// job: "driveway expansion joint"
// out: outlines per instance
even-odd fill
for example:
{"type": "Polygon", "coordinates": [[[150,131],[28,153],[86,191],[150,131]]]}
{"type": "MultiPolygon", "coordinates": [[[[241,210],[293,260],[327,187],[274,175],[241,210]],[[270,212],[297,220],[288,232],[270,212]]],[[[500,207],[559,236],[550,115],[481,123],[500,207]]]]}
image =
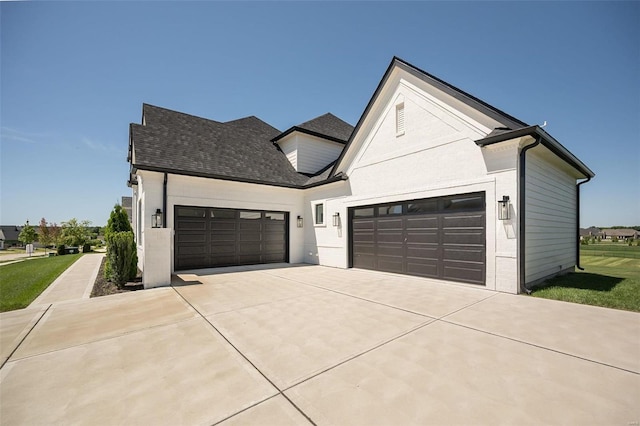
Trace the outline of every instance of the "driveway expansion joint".
{"type": "MultiPolygon", "coordinates": [[[[22,344],[26,338],[30,335],[33,330],[49,310],[53,305],[54,304],[49,304],[49,306],[45,309],[37,320],[16,346],[2,363],[0,366],[0,370],[6,365],[14,354],[22,344]]],[[[12,362],[15,360],[11,360],[12,362]]]]}
{"type": "MultiPolygon", "coordinates": [[[[171,288],[188,304],[202,317],[228,344],[244,359],[266,380],[279,392],[269,398],[272,398],[278,395],[282,395],[291,405],[313,425],[316,426],[316,423],[285,394],[283,390],[282,390],[264,373],[238,348],[205,316],[194,306],[172,285],[171,288]]],[[[228,419],[246,410],[244,409],[226,418],[228,419]]],[[[268,398],[261,402],[268,400],[268,398]]],[[[253,406],[260,404],[258,403],[253,406]]]]}

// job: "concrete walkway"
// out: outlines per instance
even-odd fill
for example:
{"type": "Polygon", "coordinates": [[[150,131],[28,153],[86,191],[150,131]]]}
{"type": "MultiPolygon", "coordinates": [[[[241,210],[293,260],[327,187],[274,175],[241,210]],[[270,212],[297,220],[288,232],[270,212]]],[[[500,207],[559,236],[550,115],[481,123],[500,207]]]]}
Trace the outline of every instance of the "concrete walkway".
{"type": "Polygon", "coordinates": [[[315,266],[288,266],[238,272],[220,270],[180,274],[173,286],[84,300],[80,299],[0,314],[0,424],[50,424],[265,425],[330,424],[367,425],[484,424],[637,424],[640,419],[640,314],[493,292],[475,287],[361,270],[344,270],[315,266]]]}
{"type": "Polygon", "coordinates": [[[87,299],[89,298],[103,258],[105,254],[86,254],[76,261],[37,297],[28,307],[35,307],[39,305],[46,305],[79,299],[87,299]]]}

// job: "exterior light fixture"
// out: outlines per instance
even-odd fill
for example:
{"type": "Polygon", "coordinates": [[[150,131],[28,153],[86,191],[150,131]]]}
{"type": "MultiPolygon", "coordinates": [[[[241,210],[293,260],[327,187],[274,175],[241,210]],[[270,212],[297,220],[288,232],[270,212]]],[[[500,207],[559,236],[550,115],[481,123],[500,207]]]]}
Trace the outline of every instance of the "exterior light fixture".
{"type": "Polygon", "coordinates": [[[155,228],[161,228],[163,223],[163,217],[161,209],[156,209],[156,213],[152,215],[152,227],[155,228]]]}
{"type": "Polygon", "coordinates": [[[302,228],[303,226],[303,219],[302,217],[298,215],[297,218],[297,226],[298,228],[302,228]]]}
{"type": "Polygon", "coordinates": [[[332,216],[333,222],[332,222],[334,227],[338,227],[340,224],[340,216],[338,212],[337,212],[332,216]]]}
{"type": "Polygon", "coordinates": [[[510,218],[510,205],[509,196],[503,196],[502,200],[498,200],[498,219],[501,220],[509,220],[510,218]]]}

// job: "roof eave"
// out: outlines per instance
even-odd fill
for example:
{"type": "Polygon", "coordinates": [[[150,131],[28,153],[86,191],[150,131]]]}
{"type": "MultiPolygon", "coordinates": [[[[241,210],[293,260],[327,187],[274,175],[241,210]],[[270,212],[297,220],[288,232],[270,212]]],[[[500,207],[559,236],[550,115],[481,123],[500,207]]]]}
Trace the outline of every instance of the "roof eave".
{"type": "Polygon", "coordinates": [[[593,178],[596,174],[559,142],[538,125],[533,125],[490,137],[485,138],[475,141],[478,146],[483,147],[513,139],[526,136],[539,137],[542,144],[556,155],[588,178],[593,178]]]}
{"type": "Polygon", "coordinates": [[[297,126],[294,126],[272,139],[271,138],[271,142],[277,143],[277,142],[295,131],[306,134],[324,139],[344,145],[348,142],[347,141],[317,132],[312,131],[307,129],[301,128],[297,126]]]}

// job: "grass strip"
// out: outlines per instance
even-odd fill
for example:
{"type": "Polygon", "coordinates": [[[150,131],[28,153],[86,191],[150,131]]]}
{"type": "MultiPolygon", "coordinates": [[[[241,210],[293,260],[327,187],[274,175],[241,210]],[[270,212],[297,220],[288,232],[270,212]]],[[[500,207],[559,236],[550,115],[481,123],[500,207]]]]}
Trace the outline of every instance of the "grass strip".
{"type": "Polygon", "coordinates": [[[69,255],[46,258],[27,260],[7,265],[0,266],[0,312],[4,312],[12,310],[25,308],[37,297],[59,276],[72,264],[82,256],[82,254],[76,254],[74,255],[69,255]]]}

